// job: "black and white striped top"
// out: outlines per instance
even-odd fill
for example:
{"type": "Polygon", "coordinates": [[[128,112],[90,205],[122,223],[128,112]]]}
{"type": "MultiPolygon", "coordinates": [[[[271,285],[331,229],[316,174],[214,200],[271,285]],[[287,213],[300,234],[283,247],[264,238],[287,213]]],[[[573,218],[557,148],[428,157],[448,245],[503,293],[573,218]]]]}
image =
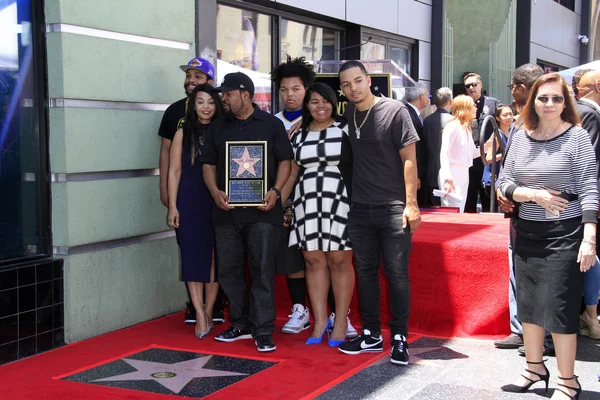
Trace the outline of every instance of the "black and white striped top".
{"type": "MultiPolygon", "coordinates": [[[[499,181],[499,187],[503,195],[513,192],[516,187],[526,187],[534,189],[550,189],[578,195],[578,199],[570,202],[558,219],[566,219],[582,217],[582,222],[596,222],[598,207],[598,187],[596,173],[596,158],[588,133],[580,127],[573,126],[561,134],[549,140],[537,140],[530,137],[524,129],[515,132],[506,158],[503,173],[499,181]]],[[[547,221],[545,210],[539,205],[533,202],[524,202],[519,209],[519,218],[536,221],[547,221]]]]}

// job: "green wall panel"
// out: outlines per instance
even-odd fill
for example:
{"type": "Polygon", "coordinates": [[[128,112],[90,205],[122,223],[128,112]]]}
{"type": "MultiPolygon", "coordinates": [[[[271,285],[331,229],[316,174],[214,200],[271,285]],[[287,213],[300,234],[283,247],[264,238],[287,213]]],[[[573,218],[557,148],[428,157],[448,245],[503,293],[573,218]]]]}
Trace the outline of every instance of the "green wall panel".
{"type": "Polygon", "coordinates": [[[175,312],[184,308],[186,293],[184,284],[179,281],[179,268],[177,245],[174,239],[165,239],[90,253],[65,257],[65,340],[70,343],[106,333],[175,312]]]}
{"type": "Polygon", "coordinates": [[[51,173],[64,173],[66,170],[67,157],[65,140],[66,136],[65,131],[65,109],[61,108],[49,108],[49,143],[50,169],[51,173]]]}
{"type": "Polygon", "coordinates": [[[195,55],[193,50],[188,51],[135,43],[124,42],[66,33],[47,33],[48,53],[49,97],[54,98],[64,98],[160,103],[171,103],[184,95],[183,83],[185,78],[184,72],[179,69],[179,65],[185,64],[195,55]]]}
{"type": "Polygon", "coordinates": [[[159,194],[159,180],[158,176],[140,178],[116,179],[82,182],[54,183],[53,188],[62,188],[53,194],[53,209],[62,212],[53,214],[53,222],[54,246],[74,246],[134,236],[167,230],[166,221],[166,208],[160,203],[159,194]]]}
{"type": "Polygon", "coordinates": [[[62,23],[157,38],[194,43],[195,5],[193,0],[177,0],[159,1],[137,0],[45,0],[46,23],[62,23]]]}
{"type": "Polygon", "coordinates": [[[51,126],[50,137],[51,159],[51,169],[53,173],[67,173],[158,168],[158,157],[160,145],[160,139],[157,134],[163,112],[149,111],[102,109],[64,108],[66,109],[52,109],[50,114],[51,126]]]}

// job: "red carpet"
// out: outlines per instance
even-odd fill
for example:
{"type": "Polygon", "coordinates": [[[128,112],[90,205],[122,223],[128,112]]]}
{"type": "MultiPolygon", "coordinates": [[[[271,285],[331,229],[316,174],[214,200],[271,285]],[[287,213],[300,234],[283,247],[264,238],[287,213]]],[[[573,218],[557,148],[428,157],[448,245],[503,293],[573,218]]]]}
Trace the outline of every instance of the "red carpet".
{"type": "MultiPolygon", "coordinates": [[[[410,262],[411,296],[411,313],[409,321],[410,332],[439,337],[461,337],[496,338],[510,333],[508,306],[508,281],[509,275],[507,250],[508,246],[509,221],[499,214],[464,214],[437,211],[422,213],[422,223],[414,236],[410,262]]],[[[278,316],[283,318],[291,307],[284,276],[279,276],[277,282],[277,292],[278,316]]],[[[389,309],[387,283],[381,267],[381,293],[382,323],[384,327],[389,319],[389,309]]],[[[357,292],[351,303],[351,319],[357,327],[361,327],[357,292]]]]}
{"type": "MultiPolygon", "coordinates": [[[[308,330],[298,335],[275,334],[277,349],[274,353],[259,354],[252,340],[243,340],[232,343],[220,343],[213,340],[215,334],[223,331],[228,326],[220,325],[205,340],[198,340],[193,335],[193,327],[182,324],[183,313],[174,315],[70,345],[14,363],[0,367],[0,398],[13,400],[32,399],[174,399],[172,395],[157,394],[56,379],[112,361],[153,346],[171,349],[274,361],[279,364],[206,397],[211,400],[236,398],[271,399],[313,397],[382,357],[388,356],[388,352],[353,356],[345,355],[325,344],[306,347],[304,343],[309,334],[308,330]]],[[[384,339],[388,349],[389,334],[384,339]]],[[[278,321],[277,333],[283,321],[278,321]]],[[[408,340],[413,341],[418,336],[411,336],[408,340]]]]}

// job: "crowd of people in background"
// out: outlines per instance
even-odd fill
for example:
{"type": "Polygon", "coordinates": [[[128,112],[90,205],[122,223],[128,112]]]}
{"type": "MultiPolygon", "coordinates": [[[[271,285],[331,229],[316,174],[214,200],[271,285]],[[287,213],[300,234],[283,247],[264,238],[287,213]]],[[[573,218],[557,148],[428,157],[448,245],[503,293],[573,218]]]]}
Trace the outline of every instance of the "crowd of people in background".
{"type": "MultiPolygon", "coordinates": [[[[512,335],[494,343],[498,348],[519,349],[528,364],[521,378],[502,390],[522,393],[539,381],[548,385],[550,376],[542,357],[555,354],[558,361],[557,389],[552,398],[576,398],[582,390],[573,369],[578,333],[600,340],[600,325],[597,315],[600,274],[596,236],[600,158],[600,71],[579,70],[570,85],[559,74],[545,74],[538,65],[526,64],[514,69],[509,87],[514,100],[508,105],[484,93],[481,75],[471,72],[463,74],[464,93],[455,97],[447,86],[431,92],[422,81],[407,89],[404,102],[372,95],[370,75],[359,61],[346,61],[339,70],[340,90],[349,102],[343,115],[338,115],[336,88],[315,81],[313,66],[302,58],[289,58],[270,73],[284,109],[273,116],[253,105],[254,83],[241,72],[227,74],[219,87],[214,86],[214,69],[209,61],[197,57],[184,66],[186,97],[168,107],[161,124],[160,199],[168,209],[167,224],[176,230],[181,254],[181,275],[191,299],[185,321],[195,323],[195,335],[202,340],[216,323],[222,322],[223,298],[228,299],[230,327],[214,338],[224,343],[253,338],[259,352],[275,351],[275,274],[285,275],[293,311],[281,331],[293,335],[311,327],[307,292],[314,323],[306,345],[321,344],[325,335],[329,346],[347,354],[382,351],[379,274],[380,261],[389,283],[391,363],[408,364],[408,320],[410,297],[408,270],[411,236],[420,224],[419,207],[447,206],[463,212],[489,212],[491,195],[511,220],[508,247],[510,324],[512,335]],[[227,157],[228,144],[258,141],[266,143],[264,161],[268,188],[261,204],[255,207],[233,207],[225,183],[230,161],[227,157]],[[347,316],[356,278],[363,332],[357,332],[347,316]],[[497,122],[498,134],[483,120],[489,115],[497,122]]],[[[244,154],[239,170],[249,171],[256,160],[244,154]]]]}

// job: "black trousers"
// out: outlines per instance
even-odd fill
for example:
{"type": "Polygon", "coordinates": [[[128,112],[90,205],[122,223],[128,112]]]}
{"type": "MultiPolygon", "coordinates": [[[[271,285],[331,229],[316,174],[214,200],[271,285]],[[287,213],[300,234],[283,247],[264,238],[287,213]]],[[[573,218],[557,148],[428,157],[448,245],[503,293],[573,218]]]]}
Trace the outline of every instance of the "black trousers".
{"type": "Polygon", "coordinates": [[[471,213],[477,213],[477,200],[479,195],[481,199],[482,208],[482,212],[490,212],[490,196],[488,192],[482,184],[482,180],[484,168],[482,160],[478,158],[473,160],[473,166],[469,168],[469,183],[464,212],[471,213]]]}
{"type": "Polygon", "coordinates": [[[358,282],[360,310],[363,322],[363,329],[369,329],[373,335],[378,336],[381,332],[380,309],[380,285],[379,276],[380,260],[383,256],[384,272],[388,280],[390,308],[392,316],[389,325],[392,335],[399,334],[406,336],[408,332],[408,321],[410,306],[410,287],[408,269],[408,263],[412,240],[409,226],[405,230],[402,226],[403,205],[392,205],[372,206],[353,203],[349,215],[348,231],[353,248],[358,282]]]}
{"type": "Polygon", "coordinates": [[[215,227],[216,250],[219,270],[219,282],[229,300],[230,320],[233,326],[241,330],[250,330],[254,337],[261,335],[272,335],[274,331],[275,309],[275,257],[280,229],[277,225],[266,223],[252,223],[248,224],[226,225],[215,227]],[[249,289],[245,266],[246,257],[248,262],[251,284],[249,289]]]}

